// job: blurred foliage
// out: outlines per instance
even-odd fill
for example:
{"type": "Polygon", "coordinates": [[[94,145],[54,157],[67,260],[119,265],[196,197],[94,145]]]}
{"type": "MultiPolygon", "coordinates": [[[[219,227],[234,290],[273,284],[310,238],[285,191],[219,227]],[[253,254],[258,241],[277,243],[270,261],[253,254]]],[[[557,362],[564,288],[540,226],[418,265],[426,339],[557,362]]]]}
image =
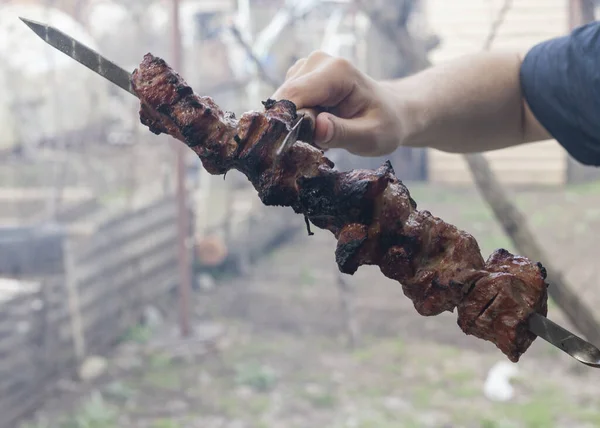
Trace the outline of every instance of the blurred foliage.
{"type": "Polygon", "coordinates": [[[254,363],[246,363],[236,366],[236,384],[247,386],[258,392],[267,392],[273,389],[277,381],[277,377],[273,370],[268,367],[254,363]]]}

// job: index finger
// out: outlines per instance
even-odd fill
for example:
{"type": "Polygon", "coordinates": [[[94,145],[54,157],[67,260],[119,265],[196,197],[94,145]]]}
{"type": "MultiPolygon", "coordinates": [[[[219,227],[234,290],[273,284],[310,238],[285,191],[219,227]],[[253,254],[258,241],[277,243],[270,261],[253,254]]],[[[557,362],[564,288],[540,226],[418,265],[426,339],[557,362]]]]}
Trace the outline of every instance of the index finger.
{"type": "Polygon", "coordinates": [[[275,93],[272,98],[276,100],[286,99],[294,103],[298,109],[320,107],[333,107],[337,105],[347,97],[352,92],[353,84],[346,77],[337,75],[326,69],[319,69],[291,79],[284,83],[275,93]]]}

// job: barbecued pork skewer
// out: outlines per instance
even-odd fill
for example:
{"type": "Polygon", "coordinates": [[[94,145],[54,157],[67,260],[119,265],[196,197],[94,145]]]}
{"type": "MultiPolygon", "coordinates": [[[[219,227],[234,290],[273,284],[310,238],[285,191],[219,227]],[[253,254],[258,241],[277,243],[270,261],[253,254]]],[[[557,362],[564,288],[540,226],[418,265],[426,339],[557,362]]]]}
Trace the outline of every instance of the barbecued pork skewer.
{"type": "Polygon", "coordinates": [[[140,120],[155,134],[166,133],[186,143],[200,158],[206,170],[212,174],[223,174],[234,168],[247,176],[265,205],[290,206],[297,213],[303,214],[315,226],[331,231],[338,240],[335,259],[341,272],[352,274],[362,265],[378,265],[384,275],[400,282],[420,315],[431,316],[458,309],[458,324],[464,332],[492,342],[515,363],[537,337],[528,330],[528,320],[531,313],[547,314],[547,286],[543,267],[524,258],[515,256],[504,250],[498,250],[485,262],[473,237],[425,211],[419,211],[408,190],[396,176],[389,161],[377,170],[337,171],[321,150],[301,141],[293,145],[276,164],[276,151],[296,120],[296,106],[288,101],[266,100],[263,112],[247,112],[237,121],[232,113],[222,111],[211,98],[197,96],[184,80],[161,59],[148,54],[132,76],[132,88],[141,100],[140,120]]]}
{"type": "MultiPolygon", "coordinates": [[[[41,23],[21,18],[21,20],[46,42],[105,78],[132,94],[137,95],[132,89],[130,74],[88,47],[57,29],[41,23]]],[[[528,319],[528,329],[536,335],[542,338],[584,364],[594,367],[600,367],[600,349],[551,321],[538,312],[532,312],[528,319]]],[[[500,321],[501,330],[504,323],[508,322],[512,331],[521,334],[521,330],[515,329],[509,310],[504,316],[499,316],[497,311],[488,312],[493,303],[505,301],[510,303],[510,299],[505,299],[498,285],[507,283],[507,275],[500,275],[503,279],[494,283],[495,287],[488,287],[484,289],[485,293],[481,293],[481,288],[477,299],[472,298],[472,305],[465,298],[459,305],[459,324],[461,324],[460,308],[467,314],[479,311],[478,321],[483,319],[483,323],[462,323],[463,329],[468,333],[469,328],[480,328],[479,337],[489,335],[493,338],[498,334],[494,330],[485,332],[485,327],[492,325],[489,321],[490,317],[500,321]],[[491,292],[492,296],[486,294],[491,292]]],[[[521,258],[516,258],[504,251],[498,251],[490,259],[486,265],[492,265],[496,262],[496,270],[507,270],[506,263],[510,264],[519,263],[521,258]]],[[[473,288],[469,288],[465,293],[472,297],[473,288]]],[[[543,277],[546,272],[538,265],[543,277]]],[[[516,340],[507,335],[505,340],[516,340]]],[[[525,260],[525,265],[531,267],[531,263],[525,260]]],[[[483,283],[476,281],[475,286],[483,283]]],[[[468,319],[468,314],[462,320],[468,319]]],[[[487,339],[497,343],[494,339],[487,339]]],[[[517,309],[513,304],[512,309],[517,309]]]]}

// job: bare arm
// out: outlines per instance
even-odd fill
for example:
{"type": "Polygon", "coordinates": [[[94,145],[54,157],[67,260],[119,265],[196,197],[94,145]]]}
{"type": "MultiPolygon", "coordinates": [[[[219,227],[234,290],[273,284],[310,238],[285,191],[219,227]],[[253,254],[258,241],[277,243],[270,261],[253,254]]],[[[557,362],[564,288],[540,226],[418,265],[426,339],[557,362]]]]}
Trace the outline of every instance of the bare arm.
{"type": "Polygon", "coordinates": [[[290,99],[300,108],[328,107],[331,113],[321,113],[317,118],[315,138],[318,144],[324,148],[343,148],[358,155],[375,156],[389,154],[399,146],[429,147],[450,152],[463,153],[493,150],[551,138],[529,111],[521,94],[519,78],[521,59],[517,53],[484,53],[466,56],[444,65],[435,66],[410,77],[394,81],[377,82],[358,70],[347,61],[317,52],[296,63],[289,71],[285,82],[274,95],[275,99],[290,99]]]}
{"type": "Polygon", "coordinates": [[[521,58],[517,53],[483,53],[463,57],[444,65],[436,66],[410,77],[396,81],[381,82],[388,87],[396,100],[399,120],[403,123],[406,134],[402,145],[421,147],[430,147],[450,152],[464,153],[493,150],[551,138],[535,118],[524,101],[521,93],[519,77],[521,58]]]}

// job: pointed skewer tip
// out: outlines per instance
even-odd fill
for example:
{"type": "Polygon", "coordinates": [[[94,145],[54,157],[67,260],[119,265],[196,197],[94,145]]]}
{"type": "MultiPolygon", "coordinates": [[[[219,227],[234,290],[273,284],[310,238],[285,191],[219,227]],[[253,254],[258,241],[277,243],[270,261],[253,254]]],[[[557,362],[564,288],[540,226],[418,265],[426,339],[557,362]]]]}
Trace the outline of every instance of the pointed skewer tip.
{"type": "Polygon", "coordinates": [[[32,30],[37,34],[39,34],[39,31],[45,26],[42,23],[25,18],[21,17],[19,17],[20,20],[32,30]]]}
{"type": "Polygon", "coordinates": [[[21,17],[18,18],[27,25],[30,26],[34,24],[34,22],[28,19],[21,17]]]}

